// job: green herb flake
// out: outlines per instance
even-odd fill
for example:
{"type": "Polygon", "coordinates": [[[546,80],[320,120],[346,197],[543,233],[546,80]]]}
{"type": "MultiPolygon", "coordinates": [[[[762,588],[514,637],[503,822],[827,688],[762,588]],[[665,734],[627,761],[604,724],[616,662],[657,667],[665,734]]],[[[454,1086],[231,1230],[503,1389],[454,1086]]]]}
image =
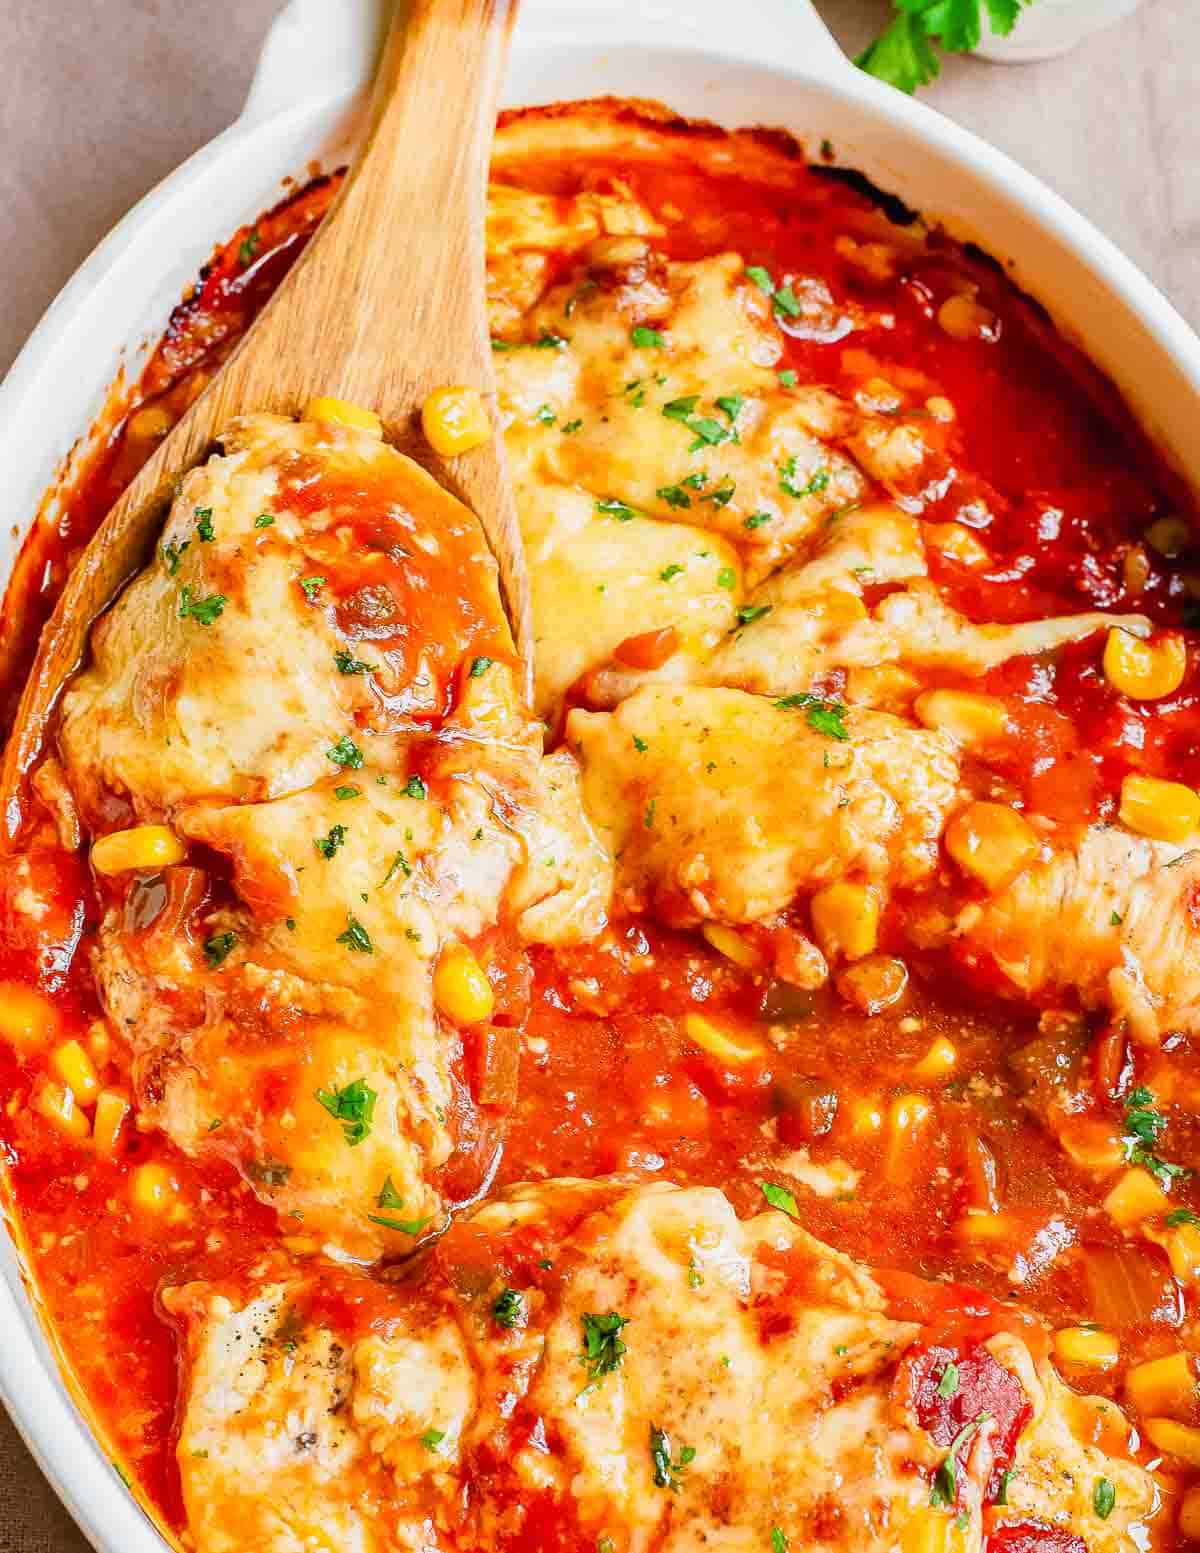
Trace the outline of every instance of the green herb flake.
{"type": "Polygon", "coordinates": [[[971,1439],[981,1426],[991,1415],[985,1412],[964,1426],[953,1439],[946,1456],[935,1472],[929,1504],[936,1508],[952,1508],[957,1501],[957,1484],[958,1452],[971,1439]]]}
{"type": "Polygon", "coordinates": [[[596,499],[596,511],[605,516],[614,517],[617,521],[626,522],[633,520],[637,515],[634,509],[625,503],[613,498],[596,499]]]}
{"type": "Polygon", "coordinates": [[[323,576],[313,575],[299,579],[299,584],[309,601],[315,601],[328,580],[323,576]]]}
{"type": "Polygon", "coordinates": [[[429,1451],[436,1451],[445,1439],[445,1432],[432,1427],[423,1432],[419,1438],[421,1445],[429,1451]]]}
{"type": "Polygon", "coordinates": [[[632,740],[634,749],[639,753],[643,753],[647,751],[649,747],[648,743],[637,735],[634,735],[632,740]]]}
{"type": "Polygon", "coordinates": [[[649,830],[654,828],[656,807],[656,799],[651,799],[644,810],[643,823],[645,829],[649,830]]]}
{"type": "Polygon", "coordinates": [[[664,502],[673,509],[688,509],[691,505],[691,498],[681,484],[658,487],[655,492],[657,499],[664,502]]]}
{"type": "Polygon", "coordinates": [[[1184,1208],[1176,1208],[1166,1214],[1164,1222],[1167,1227],[1177,1227],[1183,1225],[1200,1225],[1200,1217],[1191,1210],[1184,1208]]]}
{"type": "Polygon", "coordinates": [[[628,1348],[620,1334],[630,1319],[613,1312],[601,1314],[584,1313],[581,1318],[583,1344],[581,1359],[587,1369],[588,1385],[585,1390],[594,1389],[609,1374],[618,1368],[628,1348]]]}
{"type": "Polygon", "coordinates": [[[468,673],[469,679],[477,679],[482,677],[493,664],[494,659],[484,656],[478,656],[472,660],[468,673]]]}
{"type": "Polygon", "coordinates": [[[769,522],[772,521],[772,514],[765,511],[758,511],[750,516],[745,520],[744,527],[749,530],[755,530],[769,522]]]}
{"type": "Polygon", "coordinates": [[[959,1373],[958,1366],[951,1361],[945,1367],[939,1380],[935,1393],[942,1398],[952,1398],[956,1393],[959,1386],[959,1373]]]}
{"type": "Polygon", "coordinates": [[[336,942],[345,946],[352,951],[370,954],[374,952],[373,945],[367,930],[353,914],[347,912],[347,929],[337,936],[336,942]]]}
{"type": "Polygon", "coordinates": [[[764,617],[772,611],[773,605],[744,605],[738,608],[736,616],[737,624],[733,629],[737,630],[749,625],[764,617]]]}
{"type": "Polygon", "coordinates": [[[794,498],[801,499],[823,492],[829,486],[830,476],[829,470],[823,467],[816,470],[804,484],[798,484],[797,455],[792,455],[779,468],[779,482],[782,489],[794,498]]]}
{"type": "Polygon", "coordinates": [[[535,412],[534,418],[538,422],[544,425],[554,425],[557,419],[557,414],[548,403],[543,403],[535,412]]]}
{"type": "Polygon", "coordinates": [[[770,271],[761,266],[746,266],[745,275],[767,296],[773,295],[774,289],[774,283],[770,271]]]}
{"type": "Polygon", "coordinates": [[[403,851],[397,851],[381,883],[381,887],[388,885],[399,870],[406,877],[412,876],[412,868],[403,851]]]}
{"type": "Polygon", "coordinates": [[[631,341],[635,348],[642,349],[659,349],[665,345],[664,335],[658,330],[642,325],[637,325],[631,331],[631,341]]]}
{"type": "Polygon", "coordinates": [[[794,369],[787,368],[778,371],[777,375],[780,386],[790,389],[797,387],[798,377],[797,373],[794,369]]]}
{"type": "Polygon", "coordinates": [[[364,763],[364,757],[361,750],[348,735],[342,735],[334,745],[326,751],[327,758],[340,768],[360,770],[364,763]]]}
{"type": "Polygon", "coordinates": [[[1112,1482],[1106,1478],[1102,1477],[1096,1480],[1094,1486],[1092,1500],[1094,1512],[1101,1520],[1107,1520],[1112,1513],[1116,1503],[1116,1490],[1112,1482]]]}
{"type": "Polygon", "coordinates": [[[1000,1477],[996,1499],[997,1505],[1008,1506],[1008,1489],[1011,1481],[1016,1475],[1015,1469],[1010,1468],[1003,1471],[1000,1477]]]}
{"type": "Polygon", "coordinates": [[[362,1078],[331,1090],[317,1089],[313,1097],[333,1118],[342,1124],[345,1141],[350,1147],[355,1147],[364,1141],[371,1131],[377,1095],[362,1078]]]}
{"type": "Polygon", "coordinates": [[[563,425],[560,429],[563,435],[572,435],[576,433],[581,429],[583,424],[582,419],[573,419],[563,425]]]}
{"type": "Polygon", "coordinates": [[[212,507],[196,507],[193,514],[196,521],[198,538],[203,542],[212,542],[215,537],[215,531],[212,521],[212,507]]]}
{"type": "Polygon", "coordinates": [[[223,963],[236,945],[236,934],[231,931],[227,931],[207,938],[203,944],[203,950],[210,966],[215,968],[223,963]]]}
{"type": "Polygon", "coordinates": [[[694,1460],[696,1453],[692,1446],[681,1446],[677,1455],[673,1455],[671,1440],[667,1433],[653,1423],[650,1427],[650,1450],[655,1485],[677,1493],[680,1489],[682,1476],[688,1465],[694,1460]]]}
{"type": "Polygon", "coordinates": [[[343,801],[355,798],[362,795],[362,789],[356,786],[347,784],[349,785],[340,785],[334,789],[334,797],[339,800],[343,801]]]}
{"type": "Polygon", "coordinates": [[[789,1553],[789,1539],[780,1527],[774,1526],[771,1531],[770,1539],[771,1553],[789,1553]]]}
{"type": "Polygon", "coordinates": [[[1151,1090],[1144,1086],[1138,1086],[1125,1099],[1125,1121],[1126,1135],[1123,1140],[1128,1162],[1142,1167],[1152,1174],[1164,1189],[1169,1190],[1174,1182],[1187,1178],[1192,1174],[1191,1170],[1163,1159],[1154,1151],[1157,1143],[1167,1127],[1167,1120],[1155,1106],[1155,1098],[1151,1090]]]}
{"type": "Polygon", "coordinates": [[[803,692],[794,694],[775,700],[775,708],[787,710],[805,709],[807,723],[814,731],[841,742],[849,740],[849,734],[844,721],[848,711],[844,703],[824,698],[814,694],[803,692]]]}
{"type": "Polygon", "coordinates": [[[428,798],[428,789],[425,783],[419,775],[413,774],[408,779],[403,790],[403,795],[416,800],[423,801],[428,798]]]}
{"type": "Polygon", "coordinates": [[[1119,926],[1123,924],[1123,915],[1115,910],[1110,913],[1110,926],[1119,926]]]}
{"type": "Polygon", "coordinates": [[[239,263],[244,267],[251,263],[259,249],[261,242],[261,236],[256,228],[252,228],[239,245],[238,254],[239,263]]]}
{"type": "Polygon", "coordinates": [[[274,525],[275,521],[275,517],[271,514],[266,512],[262,512],[255,517],[253,526],[257,529],[264,529],[274,525]]]}
{"type": "Polygon", "coordinates": [[[684,573],[685,567],[676,563],[672,563],[663,569],[659,574],[660,580],[667,582],[684,573]]]}
{"type": "Polygon", "coordinates": [[[719,588],[729,591],[735,590],[737,580],[734,568],[726,566],[720,569],[717,575],[716,582],[719,588]]]}
{"type": "Polygon", "coordinates": [[[334,824],[330,829],[327,836],[314,840],[314,846],[318,853],[329,861],[344,843],[346,834],[346,826],[339,824],[334,824]]]}
{"type": "Polygon", "coordinates": [[[348,650],[340,649],[335,654],[335,664],[339,672],[344,675],[359,675],[373,672],[375,667],[372,663],[354,658],[348,650]]]}
{"type": "Polygon", "coordinates": [[[202,598],[193,598],[190,586],[186,585],[181,590],[179,609],[179,618],[184,619],[191,618],[205,626],[209,626],[221,616],[227,602],[226,596],[219,594],[212,594],[202,598]]]}
{"type": "Polygon", "coordinates": [[[545,349],[564,349],[569,342],[567,338],[551,331],[545,331],[533,344],[534,348],[545,349]]]}
{"type": "Polygon", "coordinates": [[[738,416],[745,403],[745,397],[739,394],[717,397],[714,402],[717,408],[725,414],[731,423],[736,422],[738,416]]]}
{"type": "Polygon", "coordinates": [[[168,543],[161,546],[161,554],[169,576],[176,575],[183,554],[190,546],[190,540],[186,540],[179,544],[168,543]]]}
{"type": "Polygon", "coordinates": [[[799,1210],[793,1194],[787,1189],[770,1182],[760,1182],[760,1189],[765,1199],[771,1207],[781,1211],[797,1221],[800,1217],[799,1210]]]}
{"type": "Polygon", "coordinates": [[[789,284],[776,290],[772,299],[772,303],[776,313],[789,317],[799,316],[802,310],[800,303],[789,284]]]}
{"type": "Polygon", "coordinates": [[[519,1291],[506,1287],[494,1300],[491,1307],[491,1316],[496,1325],[504,1329],[511,1330],[523,1322],[525,1315],[525,1298],[519,1291]]]}

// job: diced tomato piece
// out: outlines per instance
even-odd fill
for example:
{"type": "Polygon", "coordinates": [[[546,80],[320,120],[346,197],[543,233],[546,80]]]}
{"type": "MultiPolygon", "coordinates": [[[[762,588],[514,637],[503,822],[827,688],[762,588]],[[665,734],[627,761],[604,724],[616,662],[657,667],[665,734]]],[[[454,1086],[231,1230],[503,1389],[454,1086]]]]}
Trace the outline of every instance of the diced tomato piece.
{"type": "Polygon", "coordinates": [[[999,1526],[990,1532],[985,1543],[985,1553],[1087,1553],[1087,1545],[1084,1539],[1063,1527],[1053,1527],[1034,1522],[1018,1522],[999,1526]]]}
{"type": "Polygon", "coordinates": [[[613,655],[616,660],[627,667],[646,670],[657,669],[667,662],[679,648],[678,634],[673,625],[626,638],[616,648],[613,655]]]}

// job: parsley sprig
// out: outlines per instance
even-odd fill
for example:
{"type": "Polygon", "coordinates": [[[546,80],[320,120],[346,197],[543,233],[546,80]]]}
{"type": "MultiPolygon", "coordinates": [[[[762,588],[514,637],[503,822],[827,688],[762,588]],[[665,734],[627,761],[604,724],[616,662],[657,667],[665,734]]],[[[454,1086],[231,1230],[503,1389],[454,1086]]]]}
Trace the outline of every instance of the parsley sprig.
{"type": "Polygon", "coordinates": [[[935,79],[940,69],[938,48],[946,52],[970,52],[980,44],[985,11],[993,32],[1006,37],[1012,30],[1022,10],[1032,0],[893,0],[895,18],[855,61],[860,68],[910,94],[935,79]]]}
{"type": "Polygon", "coordinates": [[[1169,1189],[1174,1182],[1189,1176],[1192,1172],[1185,1167],[1162,1159],[1155,1151],[1159,1140],[1167,1127],[1167,1120],[1155,1106],[1155,1096],[1149,1088],[1140,1086],[1130,1092],[1125,1101],[1125,1135],[1123,1139],[1127,1161],[1144,1168],[1154,1176],[1162,1187],[1169,1189]]]}
{"type": "Polygon", "coordinates": [[[592,1390],[609,1374],[618,1368],[628,1348],[620,1334],[630,1319],[613,1312],[600,1314],[585,1313],[581,1318],[583,1345],[581,1358],[587,1368],[588,1382],[584,1392],[592,1390]]]}

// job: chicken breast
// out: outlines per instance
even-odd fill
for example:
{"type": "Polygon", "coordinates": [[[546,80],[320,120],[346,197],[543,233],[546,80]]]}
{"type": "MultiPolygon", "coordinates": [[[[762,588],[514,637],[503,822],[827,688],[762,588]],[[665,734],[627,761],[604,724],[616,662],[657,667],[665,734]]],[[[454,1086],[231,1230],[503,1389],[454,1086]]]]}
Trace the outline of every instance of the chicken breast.
{"type": "Polygon", "coordinates": [[[1024,871],[1001,893],[962,909],[954,926],[961,950],[969,959],[983,959],[999,970],[1014,989],[1029,997],[1070,990],[1077,993],[1086,1008],[1106,1008],[1127,1021],[1132,1032],[1144,1042],[1156,1043],[1166,1031],[1194,1032],[1200,1028],[1200,946],[1194,913],[1200,893],[1200,836],[1183,846],[1151,841],[1120,828],[1095,826],[1085,831],[1075,847],[1057,847],[1024,871]]]}
{"type": "Polygon", "coordinates": [[[928,1288],[929,1326],[893,1315],[877,1280],[775,1210],[740,1222],[719,1190],[600,1181],[519,1186],[451,1231],[411,1286],[369,1286],[344,1274],[265,1268],[239,1286],[191,1285],[165,1293],[164,1304],[183,1329],[184,1379],[178,1462],[198,1553],[300,1553],[317,1527],[346,1549],[532,1550],[610,1544],[633,1553],[689,1553],[702,1548],[903,1549],[934,1539],[951,1523],[971,1553],[1008,1524],[1059,1527],[1101,1553],[1142,1537],[1159,1501],[1152,1478],[1137,1464],[1075,1437],[1071,1397],[1040,1352],[1040,1329],[970,1291],[928,1288]],[[1107,1519],[1095,1513],[1091,1486],[1102,1475],[1116,1488],[1107,1519]]]}
{"type": "Polygon", "coordinates": [[[254,417],[230,429],[223,454],[188,476],[167,522],[159,555],[95,630],[93,661],[67,696],[60,742],[65,783],[94,836],[137,821],[162,826],[183,858],[164,869],[130,869],[108,878],[95,969],[108,1016],[129,1047],[141,1114],[190,1153],[234,1162],[261,1196],[318,1240],[363,1258],[411,1245],[413,1235],[440,1219],[447,1197],[441,1178],[461,1136],[472,1140],[474,1186],[495,1145],[500,1114],[478,1115],[466,1074],[463,1027],[489,1014],[447,1019],[434,1002],[433,979],[442,955],[476,943],[484,966],[525,942],[571,943],[595,935],[605,923],[612,869],[583,814],[574,759],[564,752],[543,761],[540,729],[517,696],[514,657],[491,559],[475,517],[376,435],[334,424],[254,417]]]}
{"type": "Polygon", "coordinates": [[[912,727],[890,714],[847,709],[839,703],[805,695],[775,702],[737,690],[646,686],[609,713],[572,712],[566,736],[582,762],[585,802],[610,852],[619,859],[619,880],[627,902],[680,923],[703,921],[752,922],[784,910],[797,894],[853,875],[884,886],[917,882],[933,873],[942,825],[957,796],[958,763],[953,744],[941,734],[912,727]]]}

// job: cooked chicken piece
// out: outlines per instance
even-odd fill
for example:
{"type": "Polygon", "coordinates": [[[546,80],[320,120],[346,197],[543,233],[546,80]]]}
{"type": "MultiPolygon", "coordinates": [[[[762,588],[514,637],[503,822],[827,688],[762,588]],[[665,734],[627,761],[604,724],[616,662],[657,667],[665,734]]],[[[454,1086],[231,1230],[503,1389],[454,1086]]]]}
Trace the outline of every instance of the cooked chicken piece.
{"type": "Polygon", "coordinates": [[[549,721],[557,718],[565,693],[583,673],[608,660],[621,644],[644,629],[674,629],[679,641],[702,650],[724,637],[734,622],[735,592],[725,584],[737,577],[738,555],[727,542],[700,529],[638,517],[619,519],[596,511],[595,498],[579,488],[545,482],[525,488],[522,499],[522,526],[532,585],[535,645],[536,711],[549,721]]]}
{"type": "Polygon", "coordinates": [[[1200,835],[1185,846],[1150,841],[1117,827],[1094,827],[1085,831],[1075,847],[1059,846],[1045,859],[1024,870],[1002,893],[960,911],[954,930],[969,958],[985,958],[999,969],[1015,989],[1028,996],[1075,991],[1087,1008],[1107,1008],[1127,1021],[1138,1040],[1155,1043],[1170,1030],[1200,1031],[1200,936],[1196,932],[1195,903],[1200,886],[1200,835]]]}
{"type": "Polygon", "coordinates": [[[852,876],[883,885],[916,883],[936,867],[938,837],[957,792],[958,766],[952,743],[939,733],[916,729],[887,714],[852,710],[809,697],[790,707],[736,690],[646,686],[610,713],[571,712],[566,737],[583,765],[585,802],[610,852],[619,859],[619,879],[632,906],[653,909],[673,922],[751,922],[783,910],[798,892],[852,876]]]}
{"type": "Polygon", "coordinates": [[[930,1286],[931,1328],[893,1317],[874,1277],[776,1211],[740,1222],[719,1190],[597,1181],[518,1186],[451,1230],[411,1285],[369,1286],[331,1270],[307,1276],[272,1269],[261,1292],[193,1285],[165,1292],[164,1305],[184,1327],[184,1379],[178,1460],[197,1553],[300,1553],[313,1527],[346,1548],[456,1550],[602,1544],[648,1553],[688,1553],[703,1547],[770,1548],[776,1529],[791,1547],[869,1552],[933,1539],[953,1519],[968,1550],[1008,1520],[1053,1525],[1105,1553],[1143,1536],[1159,1502],[1153,1479],[1131,1460],[1109,1457],[1071,1433],[1074,1398],[1007,1328],[1014,1325],[980,1296],[954,1335],[952,1291],[930,1286]],[[1103,1474],[1117,1492],[1107,1520],[1095,1513],[1091,1484],[1103,1474]]]}
{"type": "Polygon", "coordinates": [[[1046,652],[1110,628],[1124,629],[1140,637],[1150,633],[1150,622],[1141,615],[1114,615],[1096,612],[1011,624],[973,624],[949,606],[932,583],[914,582],[907,590],[887,596],[876,610],[876,619],[895,644],[897,657],[904,662],[927,667],[941,667],[971,675],[980,675],[1012,658],[1046,652]]]}
{"type": "Polygon", "coordinates": [[[502,399],[515,418],[507,433],[520,509],[526,492],[546,480],[581,487],[612,513],[624,509],[721,533],[740,548],[750,580],[756,581],[835,511],[862,497],[866,486],[856,467],[828,443],[857,422],[857,412],[821,388],[785,392],[772,369],[783,349],[767,298],[733,254],[694,263],[668,263],[645,245],[551,291],[526,324],[529,340],[560,343],[503,350],[496,359],[502,399]]]}
{"type": "Polygon", "coordinates": [[[261,416],[239,424],[224,442],[229,451],[189,477],[169,519],[160,559],[130,586],[96,633],[95,661],[68,696],[62,740],[65,776],[94,832],[121,828],[117,815],[168,826],[192,854],[164,874],[123,873],[109,886],[95,966],[107,1013],[128,1044],[141,1112],[189,1153],[233,1161],[265,1200],[329,1244],[363,1258],[411,1245],[412,1234],[443,1214],[442,1170],[465,1135],[482,1170],[499,1114],[474,1121],[459,1032],[435,1011],[433,973],[443,951],[505,926],[515,942],[577,943],[603,928],[612,873],[581,808],[577,767],[567,752],[542,760],[540,731],[516,695],[511,645],[491,561],[473,516],[373,435],[261,416]],[[185,607],[218,588],[223,602],[199,615],[185,607]]]}

